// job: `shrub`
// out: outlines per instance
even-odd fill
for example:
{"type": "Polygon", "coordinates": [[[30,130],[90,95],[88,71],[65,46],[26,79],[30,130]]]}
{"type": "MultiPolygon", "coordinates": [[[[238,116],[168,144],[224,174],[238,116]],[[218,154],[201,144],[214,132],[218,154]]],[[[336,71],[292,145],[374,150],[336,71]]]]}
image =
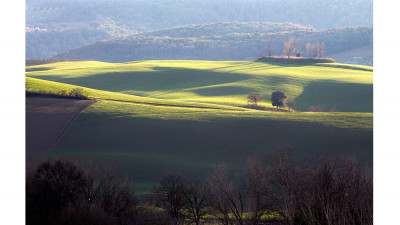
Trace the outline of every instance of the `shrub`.
{"type": "Polygon", "coordinates": [[[62,96],[67,96],[67,94],[66,90],[62,90],[57,93],[58,94],[62,96]]]}
{"type": "Polygon", "coordinates": [[[82,88],[73,88],[69,93],[69,95],[75,98],[80,99],[87,99],[88,97],[88,92],[82,88]]]}
{"type": "Polygon", "coordinates": [[[290,111],[291,107],[293,109],[296,103],[294,99],[290,98],[288,98],[286,102],[287,105],[289,109],[289,113],[290,111]]]}
{"type": "Polygon", "coordinates": [[[255,93],[252,93],[247,96],[248,102],[252,102],[253,103],[257,106],[257,102],[261,99],[259,95],[255,93]]]}
{"type": "Polygon", "coordinates": [[[68,93],[67,92],[66,90],[61,90],[57,92],[52,92],[41,90],[29,90],[28,86],[26,89],[26,97],[52,97],[59,98],[78,99],[83,99],[81,100],[89,99],[88,94],[89,93],[82,88],[75,88],[68,93]]]}

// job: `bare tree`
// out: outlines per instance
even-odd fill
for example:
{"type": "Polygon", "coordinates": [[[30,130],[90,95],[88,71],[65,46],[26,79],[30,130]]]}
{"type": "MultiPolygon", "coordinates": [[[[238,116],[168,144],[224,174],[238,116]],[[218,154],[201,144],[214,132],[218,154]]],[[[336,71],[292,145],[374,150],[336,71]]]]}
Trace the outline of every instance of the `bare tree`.
{"type": "Polygon", "coordinates": [[[119,223],[120,224],[124,224],[128,221],[133,219],[133,210],[137,204],[137,200],[134,194],[128,186],[129,182],[129,177],[127,176],[123,178],[117,177],[115,170],[115,165],[114,161],[111,165],[106,167],[103,174],[101,182],[102,183],[101,192],[101,201],[100,205],[108,215],[116,217],[119,223]]]}
{"type": "Polygon", "coordinates": [[[324,51],[325,44],[323,43],[319,43],[319,42],[315,44],[315,47],[317,55],[318,58],[322,58],[324,51]]]}
{"type": "Polygon", "coordinates": [[[297,57],[301,57],[301,48],[300,44],[297,48],[296,58],[297,57]]]}
{"type": "Polygon", "coordinates": [[[340,161],[325,157],[305,161],[300,168],[295,162],[290,148],[284,148],[270,155],[264,164],[254,157],[249,157],[246,164],[245,191],[234,186],[228,177],[228,173],[224,164],[220,164],[207,179],[207,194],[211,208],[215,210],[216,217],[224,224],[258,224],[263,223],[262,216],[271,211],[280,212],[285,219],[285,224],[325,224],[329,225],[340,224],[373,224],[373,193],[372,170],[368,167],[363,168],[353,158],[344,158],[340,161]],[[230,212],[235,220],[229,218],[230,212]],[[247,216],[243,216],[245,211],[247,216]]]}
{"type": "Polygon", "coordinates": [[[308,163],[307,167],[303,169],[303,173],[308,175],[304,180],[304,187],[303,191],[299,197],[299,207],[302,212],[304,221],[310,224],[372,224],[372,209],[373,205],[372,190],[372,175],[368,169],[364,170],[352,159],[345,158],[339,163],[335,160],[323,156],[321,159],[315,159],[314,163],[308,163]]]}
{"type": "Polygon", "coordinates": [[[271,57],[274,50],[272,46],[269,41],[268,41],[266,45],[266,50],[269,58],[270,57],[271,57]]]}
{"type": "Polygon", "coordinates": [[[345,198],[346,184],[343,180],[339,179],[338,168],[337,162],[331,159],[324,158],[319,160],[315,165],[311,165],[309,169],[305,170],[305,173],[311,174],[312,179],[308,179],[308,182],[305,183],[305,187],[301,201],[300,208],[303,209],[305,221],[309,222],[327,224],[345,224],[345,221],[343,220],[341,215],[345,205],[345,198]]]}
{"type": "Polygon", "coordinates": [[[270,184],[269,175],[267,169],[262,162],[255,157],[248,157],[246,167],[246,187],[248,194],[248,199],[249,203],[248,205],[249,223],[255,225],[260,223],[263,215],[265,215],[273,209],[273,204],[274,204],[270,195],[270,184]]]}
{"type": "Polygon", "coordinates": [[[26,208],[27,224],[105,224],[131,224],[135,219],[135,212],[137,201],[133,193],[128,186],[127,180],[118,178],[115,172],[114,166],[107,167],[104,171],[103,175],[97,174],[97,168],[92,164],[85,170],[77,167],[78,164],[65,160],[57,160],[53,161],[46,161],[38,165],[36,171],[28,171],[26,195],[27,194],[26,208]]]}
{"type": "Polygon", "coordinates": [[[86,205],[89,212],[93,204],[97,202],[99,198],[101,190],[102,185],[103,187],[102,179],[98,178],[97,173],[97,167],[94,163],[93,161],[89,161],[89,165],[85,170],[84,177],[86,181],[86,184],[84,192],[85,200],[86,205]]]}
{"type": "Polygon", "coordinates": [[[233,184],[228,177],[228,172],[224,164],[220,164],[214,169],[213,173],[208,176],[207,181],[207,190],[208,198],[210,205],[214,210],[216,212],[215,215],[220,221],[222,223],[226,225],[230,224],[229,213],[232,213],[235,219],[235,224],[244,225],[244,212],[246,205],[246,196],[239,188],[235,188],[233,184]]]}
{"type": "Polygon", "coordinates": [[[373,220],[373,194],[372,169],[367,166],[362,166],[353,158],[343,157],[339,168],[338,173],[339,180],[342,180],[346,187],[343,194],[344,202],[344,207],[341,214],[342,218],[341,220],[348,223],[357,224],[372,224],[373,220]]]}
{"type": "Polygon", "coordinates": [[[313,55],[315,46],[313,45],[315,44],[310,44],[308,41],[306,44],[306,50],[309,58],[311,58],[313,55]]]}
{"type": "Polygon", "coordinates": [[[257,107],[257,102],[261,99],[259,95],[256,93],[252,93],[247,96],[248,102],[253,102],[257,107]]]}
{"type": "Polygon", "coordinates": [[[169,174],[160,181],[160,186],[153,188],[152,194],[158,205],[166,210],[170,215],[170,216],[174,218],[174,223],[177,224],[179,220],[184,217],[183,210],[185,206],[185,178],[180,174],[169,174]]]}
{"type": "Polygon", "coordinates": [[[288,42],[284,42],[283,51],[288,58],[289,58],[292,53],[293,55],[293,53],[295,49],[295,39],[293,38],[291,38],[288,42]]]}
{"type": "Polygon", "coordinates": [[[231,224],[231,220],[229,215],[230,211],[230,208],[224,197],[220,194],[219,193],[219,189],[216,184],[215,185],[213,180],[217,178],[210,178],[210,176],[207,180],[206,193],[208,204],[211,209],[210,213],[212,213],[217,220],[222,224],[225,225],[229,225],[231,224]]]}
{"type": "Polygon", "coordinates": [[[195,223],[197,225],[200,223],[201,218],[202,218],[208,213],[207,206],[207,200],[206,193],[204,189],[203,185],[197,182],[188,182],[185,186],[184,204],[184,208],[189,214],[188,218],[192,219],[195,223]]]}
{"type": "Polygon", "coordinates": [[[302,187],[302,182],[301,174],[297,172],[296,168],[295,163],[292,156],[292,149],[288,147],[279,150],[268,157],[267,161],[270,168],[269,174],[271,175],[272,195],[275,204],[276,210],[280,210],[288,222],[289,224],[293,224],[298,215],[297,195],[301,193],[302,187]]]}
{"type": "Polygon", "coordinates": [[[27,180],[26,194],[27,222],[29,224],[50,224],[54,223],[59,219],[62,209],[79,203],[82,198],[83,190],[85,186],[84,172],[77,168],[76,164],[70,161],[54,160],[56,161],[46,161],[40,164],[27,180]]]}

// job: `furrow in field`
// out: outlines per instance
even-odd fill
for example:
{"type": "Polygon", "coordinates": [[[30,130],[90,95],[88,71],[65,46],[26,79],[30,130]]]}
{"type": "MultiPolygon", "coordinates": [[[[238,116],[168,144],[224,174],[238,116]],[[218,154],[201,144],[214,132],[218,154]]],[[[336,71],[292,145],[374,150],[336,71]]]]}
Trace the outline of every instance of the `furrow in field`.
{"type": "Polygon", "coordinates": [[[52,149],[63,136],[73,122],[84,109],[98,101],[97,99],[87,100],[80,100],[68,99],[52,98],[30,97],[26,99],[26,158],[36,158],[42,156],[52,149]]]}

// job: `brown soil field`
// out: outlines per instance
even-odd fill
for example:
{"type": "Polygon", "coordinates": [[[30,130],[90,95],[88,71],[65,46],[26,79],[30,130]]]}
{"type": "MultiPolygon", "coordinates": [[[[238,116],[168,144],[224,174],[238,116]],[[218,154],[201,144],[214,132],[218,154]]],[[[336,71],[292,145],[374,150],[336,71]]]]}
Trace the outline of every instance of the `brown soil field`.
{"type": "Polygon", "coordinates": [[[55,146],[56,143],[62,136],[79,113],[87,107],[98,100],[81,100],[69,99],[53,98],[31,97],[26,97],[26,159],[31,159],[43,156],[48,151],[55,146]]]}

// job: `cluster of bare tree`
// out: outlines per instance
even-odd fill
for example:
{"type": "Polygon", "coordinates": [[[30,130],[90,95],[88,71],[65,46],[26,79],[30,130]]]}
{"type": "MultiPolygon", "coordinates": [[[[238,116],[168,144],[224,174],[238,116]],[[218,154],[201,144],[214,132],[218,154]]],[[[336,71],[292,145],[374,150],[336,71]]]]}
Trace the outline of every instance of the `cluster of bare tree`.
{"type": "MultiPolygon", "coordinates": [[[[308,41],[305,46],[307,53],[309,58],[322,58],[323,56],[325,44],[323,43],[318,42],[314,44],[309,43],[308,41]]],[[[289,59],[291,55],[295,55],[297,57],[301,57],[301,50],[302,48],[299,44],[296,49],[295,42],[295,40],[296,39],[292,38],[288,41],[283,43],[283,52],[288,58],[289,59]]],[[[274,50],[270,42],[267,42],[266,46],[266,50],[269,58],[270,57],[271,57],[274,50]]]]}
{"type": "Polygon", "coordinates": [[[175,223],[183,222],[185,218],[198,224],[205,215],[212,215],[212,219],[208,218],[206,223],[236,224],[280,224],[372,224],[373,192],[371,168],[361,166],[355,159],[344,158],[339,162],[326,157],[310,160],[298,167],[293,158],[289,148],[278,152],[264,160],[253,157],[248,157],[244,177],[238,180],[231,179],[225,164],[220,164],[209,174],[204,182],[195,184],[187,181],[181,174],[170,174],[161,181],[159,186],[154,189],[153,196],[158,206],[164,208],[174,219],[175,223]],[[275,219],[266,219],[273,214],[278,215],[275,219]]]}
{"type": "Polygon", "coordinates": [[[105,168],[101,175],[95,166],[91,165],[85,169],[78,168],[76,163],[70,161],[56,160],[43,162],[35,168],[27,166],[26,183],[26,224],[39,224],[44,225],[49,224],[73,224],[77,225],[84,224],[102,224],[100,225],[132,224],[135,220],[137,212],[135,209],[137,205],[138,201],[128,184],[128,179],[117,177],[115,173],[115,167],[111,165],[105,168]]]}
{"type": "Polygon", "coordinates": [[[309,58],[316,58],[314,57],[322,58],[324,50],[325,44],[323,43],[319,43],[319,42],[315,44],[310,44],[312,43],[307,42],[305,47],[309,58]]]}
{"type": "Polygon", "coordinates": [[[202,223],[231,225],[262,224],[372,224],[373,198],[373,187],[372,172],[369,167],[360,165],[356,160],[349,158],[342,158],[339,162],[327,157],[315,158],[300,164],[295,162],[291,149],[282,149],[263,159],[255,157],[248,157],[245,169],[241,176],[232,177],[224,163],[218,164],[204,181],[192,181],[179,174],[168,174],[153,189],[149,199],[140,203],[129,187],[129,179],[116,177],[114,165],[108,166],[101,172],[92,166],[82,169],[72,162],[59,160],[43,162],[32,170],[28,168],[26,182],[26,224],[77,224],[121,225],[126,224],[198,224],[202,223]]]}

